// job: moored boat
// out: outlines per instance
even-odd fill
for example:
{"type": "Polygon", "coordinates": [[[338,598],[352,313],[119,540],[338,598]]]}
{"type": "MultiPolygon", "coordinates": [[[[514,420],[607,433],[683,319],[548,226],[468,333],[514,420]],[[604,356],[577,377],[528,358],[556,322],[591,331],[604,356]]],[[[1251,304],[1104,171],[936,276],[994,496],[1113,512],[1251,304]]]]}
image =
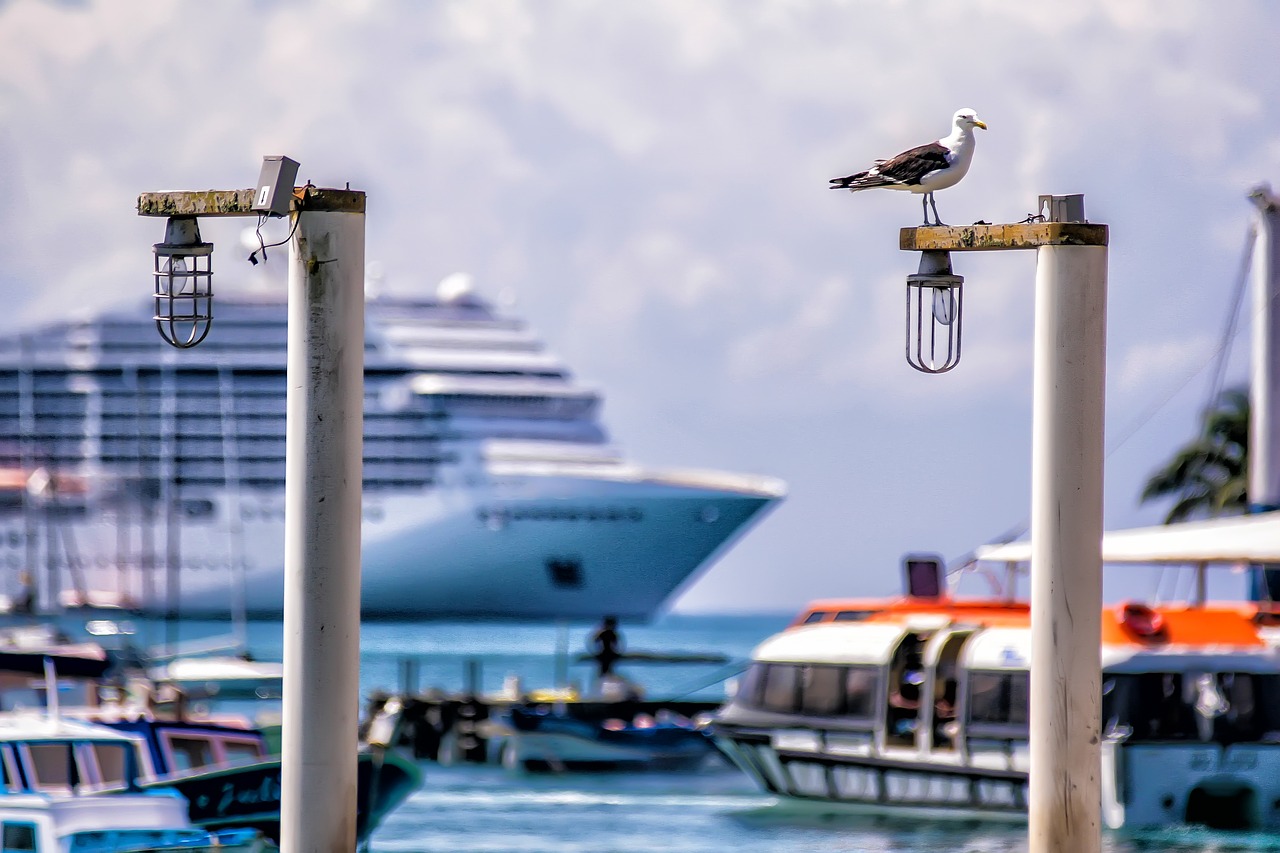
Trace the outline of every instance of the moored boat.
{"type": "Polygon", "coordinates": [[[0,793],[0,840],[4,850],[32,853],[126,853],[176,848],[194,853],[214,849],[228,853],[246,853],[275,849],[257,830],[241,828],[213,831],[194,825],[188,815],[186,798],[170,788],[145,791],[131,781],[151,770],[138,738],[97,725],[18,712],[0,714],[0,754],[6,774],[0,793]]]}
{"type": "MultiPolygon", "coordinates": [[[[790,628],[760,645],[734,697],[718,712],[711,727],[718,747],[766,791],[784,800],[844,811],[924,817],[1025,821],[1029,764],[1028,733],[1030,632],[1028,604],[1005,598],[952,598],[940,582],[927,594],[882,601],[837,600],[815,603],[790,628]]],[[[1227,829],[1280,830],[1280,661],[1259,632],[1256,606],[1185,604],[1154,606],[1127,601],[1102,613],[1102,816],[1111,829],[1142,829],[1192,823],[1227,829]]]]}
{"type": "MultiPolygon", "coordinates": [[[[193,690],[201,683],[215,696],[223,693],[222,685],[242,686],[255,683],[279,686],[278,665],[235,660],[213,660],[206,666],[190,660],[154,672],[168,680],[131,679],[125,688],[107,684],[108,655],[94,644],[67,644],[46,633],[34,630],[10,633],[0,645],[0,705],[7,709],[20,704],[28,710],[7,719],[0,713],[0,749],[13,720],[23,720],[37,708],[53,721],[47,724],[87,738],[90,733],[140,754],[111,762],[118,769],[102,779],[79,773],[105,790],[126,788],[138,792],[177,791],[192,825],[211,831],[250,827],[275,842],[279,837],[282,758],[278,755],[276,726],[265,729],[237,714],[191,715],[191,707],[211,695],[193,690]],[[182,700],[164,702],[164,688],[185,687],[171,692],[182,700]],[[108,693],[109,701],[100,701],[99,693],[108,693]]],[[[356,754],[357,768],[356,837],[362,844],[384,818],[422,784],[422,773],[412,760],[370,748],[356,754]]],[[[247,694],[226,690],[233,697],[247,694]]]]}
{"type": "Polygon", "coordinates": [[[513,706],[493,720],[488,741],[499,762],[509,769],[540,770],[662,770],[691,769],[706,763],[714,754],[714,748],[705,734],[693,721],[669,714],[639,715],[629,720],[614,718],[590,720],[553,710],[513,706]]]}

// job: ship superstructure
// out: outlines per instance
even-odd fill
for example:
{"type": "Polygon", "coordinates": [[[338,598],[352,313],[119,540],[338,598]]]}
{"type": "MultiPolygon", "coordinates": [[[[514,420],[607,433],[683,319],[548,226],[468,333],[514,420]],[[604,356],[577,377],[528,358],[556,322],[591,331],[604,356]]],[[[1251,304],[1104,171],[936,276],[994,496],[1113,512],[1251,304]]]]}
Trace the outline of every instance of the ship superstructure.
{"type": "MultiPolygon", "coordinates": [[[[646,618],[784,495],[782,483],[772,478],[715,472],[649,470],[624,459],[610,444],[600,419],[601,393],[583,384],[518,320],[503,315],[454,277],[432,298],[380,297],[366,302],[362,607],[366,616],[598,617],[602,613],[646,618]]],[[[142,306],[0,339],[0,463],[12,482],[0,482],[0,549],[11,598],[42,608],[91,603],[122,603],[152,613],[212,616],[234,612],[267,615],[282,612],[287,310],[283,297],[220,297],[215,332],[197,349],[178,353],[159,342],[142,306]]]]}

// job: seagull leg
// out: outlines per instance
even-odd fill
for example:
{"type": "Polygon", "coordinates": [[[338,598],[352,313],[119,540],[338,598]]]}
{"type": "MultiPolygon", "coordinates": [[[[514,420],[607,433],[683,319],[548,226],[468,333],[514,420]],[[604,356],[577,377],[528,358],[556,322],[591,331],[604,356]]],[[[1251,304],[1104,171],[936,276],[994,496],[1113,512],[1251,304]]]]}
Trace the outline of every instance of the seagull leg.
{"type": "Polygon", "coordinates": [[[929,205],[932,209],[934,217],[934,225],[938,226],[942,226],[937,210],[933,191],[926,194],[929,205]]]}
{"type": "Polygon", "coordinates": [[[928,216],[928,203],[931,193],[926,193],[922,195],[922,212],[925,226],[929,226],[930,224],[928,216]]]}

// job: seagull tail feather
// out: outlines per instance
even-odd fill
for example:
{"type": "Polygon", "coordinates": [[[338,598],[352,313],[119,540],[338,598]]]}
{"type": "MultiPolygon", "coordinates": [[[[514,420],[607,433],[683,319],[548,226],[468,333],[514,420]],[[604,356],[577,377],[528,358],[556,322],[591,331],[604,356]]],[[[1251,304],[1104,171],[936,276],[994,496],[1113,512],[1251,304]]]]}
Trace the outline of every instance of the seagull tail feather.
{"type": "Polygon", "coordinates": [[[844,177],[829,179],[830,189],[845,189],[853,191],[890,185],[896,182],[872,171],[868,170],[844,177]]]}

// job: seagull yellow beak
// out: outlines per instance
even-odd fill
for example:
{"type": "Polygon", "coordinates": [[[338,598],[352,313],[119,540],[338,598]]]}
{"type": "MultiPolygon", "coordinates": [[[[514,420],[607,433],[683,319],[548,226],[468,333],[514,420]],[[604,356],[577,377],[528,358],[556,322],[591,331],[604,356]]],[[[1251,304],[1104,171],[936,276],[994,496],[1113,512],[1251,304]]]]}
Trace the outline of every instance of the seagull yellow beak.
{"type": "Polygon", "coordinates": [[[987,124],[980,120],[975,119],[973,123],[975,127],[978,127],[982,129],[987,129],[987,124]]]}

